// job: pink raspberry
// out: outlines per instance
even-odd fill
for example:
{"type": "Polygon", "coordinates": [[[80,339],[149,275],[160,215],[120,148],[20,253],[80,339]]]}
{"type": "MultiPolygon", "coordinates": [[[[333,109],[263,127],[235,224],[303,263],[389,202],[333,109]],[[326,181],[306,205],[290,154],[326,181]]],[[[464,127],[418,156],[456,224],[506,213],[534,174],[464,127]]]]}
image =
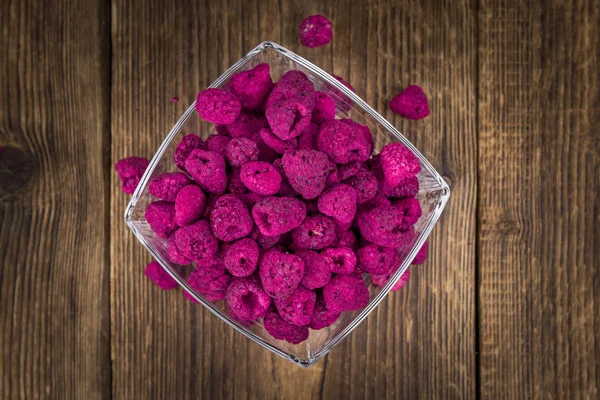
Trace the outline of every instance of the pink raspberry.
{"type": "Polygon", "coordinates": [[[174,161],[178,168],[185,171],[185,162],[190,153],[194,150],[198,149],[202,149],[204,146],[202,139],[198,136],[194,134],[189,134],[184,136],[178,145],[174,153],[174,161]]]}
{"type": "Polygon", "coordinates": [[[280,316],[290,323],[297,326],[309,325],[313,313],[316,300],[316,294],[312,291],[307,289],[302,286],[298,286],[296,290],[292,292],[289,296],[276,298],[273,300],[280,316]]]}
{"type": "Polygon", "coordinates": [[[317,139],[319,128],[320,127],[312,122],[307,129],[298,137],[298,145],[297,150],[310,150],[317,149],[317,139]]]}
{"type": "Polygon", "coordinates": [[[162,200],[173,202],[175,199],[179,191],[190,183],[189,178],[184,173],[178,172],[172,173],[164,173],[159,175],[151,180],[149,186],[149,193],[154,196],[162,200]]]}
{"type": "Polygon", "coordinates": [[[268,236],[274,236],[283,234],[292,230],[301,224],[306,215],[306,206],[300,201],[291,197],[269,197],[257,203],[252,209],[252,216],[261,234],[268,236]]]}
{"type": "Polygon", "coordinates": [[[332,28],[332,22],[322,15],[312,15],[303,20],[300,26],[299,34],[300,42],[305,46],[311,48],[319,47],[325,45],[331,41],[333,35],[332,28]]]}
{"type": "Polygon", "coordinates": [[[178,283],[169,275],[157,261],[154,261],[147,265],[144,273],[146,277],[157,285],[164,290],[169,290],[179,287],[178,283]]]}
{"type": "Polygon", "coordinates": [[[315,95],[315,107],[313,111],[312,117],[312,121],[317,124],[321,124],[323,122],[327,120],[331,120],[335,119],[336,113],[336,106],[333,98],[326,93],[321,91],[317,91],[315,95]]]}
{"type": "Polygon", "coordinates": [[[282,161],[281,157],[273,161],[273,165],[281,175],[282,179],[281,185],[278,194],[282,196],[294,196],[299,195],[293,188],[289,182],[284,170],[282,161]]]}
{"type": "Polygon", "coordinates": [[[354,189],[355,189],[357,201],[358,204],[362,204],[370,200],[374,197],[377,192],[378,188],[378,183],[377,179],[373,173],[365,169],[360,169],[351,177],[344,182],[349,185],[354,189]]]}
{"type": "Polygon", "coordinates": [[[297,151],[286,152],[282,158],[282,162],[285,173],[292,187],[306,199],[312,199],[317,197],[322,192],[325,187],[330,167],[330,164],[326,154],[315,150],[295,150],[297,151]]]}
{"type": "Polygon", "coordinates": [[[393,198],[397,198],[410,197],[414,196],[418,193],[419,189],[419,182],[417,177],[413,176],[405,179],[398,184],[397,186],[393,187],[388,186],[384,180],[380,181],[378,185],[378,189],[381,194],[387,197],[393,198]]]}
{"type": "Polygon", "coordinates": [[[392,206],[402,215],[405,221],[411,224],[414,224],[418,221],[422,214],[422,210],[419,201],[414,198],[408,197],[391,202],[392,206]]]}
{"type": "MultiPolygon", "coordinates": [[[[396,283],[392,286],[391,291],[396,291],[402,288],[406,284],[409,279],[410,275],[410,271],[408,268],[400,277],[396,283]]],[[[387,275],[372,275],[372,281],[374,285],[382,287],[386,285],[389,281],[391,277],[391,273],[387,275]]]]}
{"type": "Polygon", "coordinates": [[[231,141],[231,137],[224,135],[219,135],[213,134],[206,139],[205,144],[206,150],[214,152],[219,154],[224,157],[225,155],[225,150],[229,142],[231,141]]]}
{"type": "Polygon", "coordinates": [[[275,167],[267,162],[259,161],[252,161],[244,164],[241,169],[240,173],[240,177],[245,186],[250,190],[261,195],[268,196],[276,194],[280,188],[282,179],[281,176],[275,167]]]}
{"type": "Polygon", "coordinates": [[[393,97],[389,103],[389,107],[393,112],[402,116],[403,117],[414,120],[418,120],[427,117],[429,114],[429,107],[427,98],[421,87],[414,85],[410,85],[400,93],[393,97]]]}
{"type": "Polygon", "coordinates": [[[298,344],[306,340],[310,334],[307,326],[298,326],[291,324],[274,312],[269,312],[264,319],[264,328],[273,338],[286,341],[293,344],[298,344]]]}
{"type": "Polygon", "coordinates": [[[391,206],[378,206],[369,210],[363,211],[358,214],[358,226],[363,237],[372,243],[387,247],[401,247],[407,245],[414,236],[414,230],[412,225],[406,223],[396,209],[391,206]]]}
{"type": "Polygon", "coordinates": [[[323,192],[319,197],[318,204],[319,211],[325,215],[329,216],[343,223],[348,223],[353,220],[357,209],[357,195],[355,190],[351,186],[344,184],[336,184],[323,192]]]}
{"type": "Polygon", "coordinates": [[[168,257],[170,261],[176,264],[183,265],[188,265],[192,261],[182,255],[178,248],[177,249],[175,234],[171,234],[168,239],[168,257]]]}
{"type": "Polygon", "coordinates": [[[236,138],[243,137],[248,138],[252,138],[262,129],[268,127],[267,120],[261,115],[246,111],[242,111],[236,120],[232,123],[226,126],[231,137],[236,138]]]}
{"type": "Polygon", "coordinates": [[[331,262],[332,272],[337,274],[348,275],[353,273],[357,262],[356,256],[350,247],[340,247],[338,248],[328,248],[322,251],[321,254],[323,257],[331,262]]]}
{"type": "Polygon", "coordinates": [[[259,256],[259,246],[255,241],[249,238],[244,238],[228,246],[224,254],[223,259],[224,264],[228,271],[234,276],[241,277],[251,275],[257,268],[259,256]]]}
{"type": "Polygon", "coordinates": [[[315,304],[313,313],[309,327],[315,330],[319,330],[328,326],[332,325],[340,316],[340,312],[335,312],[328,309],[325,303],[322,299],[318,299],[315,304]]]}
{"type": "Polygon", "coordinates": [[[244,194],[248,192],[248,190],[241,180],[240,168],[232,168],[229,173],[228,178],[228,191],[233,194],[239,195],[244,194]]]}
{"type": "Polygon", "coordinates": [[[225,161],[221,155],[215,152],[198,149],[193,151],[188,158],[186,162],[186,169],[188,172],[201,188],[211,193],[220,194],[224,193],[227,187],[227,175],[225,161]]]}
{"type": "Polygon", "coordinates": [[[231,90],[233,94],[240,99],[244,107],[248,109],[256,109],[264,102],[273,86],[273,82],[270,75],[269,63],[262,63],[249,70],[240,72],[233,75],[231,79],[231,90]]]}
{"type": "Polygon", "coordinates": [[[348,118],[340,120],[345,123],[354,131],[356,135],[362,136],[362,137],[367,145],[365,152],[369,154],[364,161],[368,160],[374,148],[374,140],[368,126],[360,124],[351,119],[348,118]]]}
{"type": "Polygon", "coordinates": [[[345,120],[331,120],[323,122],[320,127],[317,140],[319,150],[328,154],[335,163],[344,164],[355,161],[363,162],[370,158],[371,146],[367,140],[361,129],[345,120]]]}
{"type": "Polygon", "coordinates": [[[378,246],[374,244],[369,244],[360,248],[357,253],[359,266],[365,272],[376,275],[387,275],[391,270],[397,266],[399,259],[399,254],[397,249],[388,247],[378,246]]]}
{"type": "Polygon", "coordinates": [[[428,247],[428,241],[425,241],[421,248],[419,250],[412,262],[412,264],[416,265],[424,263],[427,257],[428,247]]]}
{"type": "Polygon", "coordinates": [[[304,276],[305,268],[304,262],[298,256],[283,253],[275,249],[271,249],[264,253],[260,261],[259,272],[263,287],[266,293],[272,297],[284,297],[290,295],[298,286],[304,276]]]}
{"type": "Polygon", "coordinates": [[[336,275],[331,280],[323,289],[323,297],[328,310],[333,312],[352,311],[364,308],[369,302],[369,291],[362,279],[351,275],[336,275]]]}
{"type": "Polygon", "coordinates": [[[157,236],[164,238],[168,238],[171,234],[177,230],[177,225],[174,220],[175,216],[175,212],[174,203],[165,201],[155,201],[147,206],[145,213],[145,217],[148,223],[157,236]]]}
{"type": "Polygon", "coordinates": [[[271,299],[262,288],[258,279],[254,276],[238,277],[233,279],[227,291],[226,300],[228,307],[232,315],[237,319],[245,321],[251,321],[265,316],[271,303],[271,299]]]}
{"type": "Polygon", "coordinates": [[[330,261],[315,251],[309,250],[299,250],[294,253],[303,260],[305,265],[305,272],[301,282],[302,285],[308,289],[316,289],[325,286],[331,278],[331,271],[333,267],[330,261]]]}
{"type": "Polygon", "coordinates": [[[276,152],[282,154],[289,150],[295,150],[297,146],[297,138],[293,138],[284,141],[280,139],[272,133],[269,129],[263,128],[259,132],[262,139],[265,144],[276,152]]]}
{"type": "Polygon", "coordinates": [[[316,250],[328,247],[334,242],[336,238],[335,225],[332,220],[321,214],[317,213],[305,219],[298,227],[293,230],[292,235],[294,245],[300,249],[311,249],[316,250]]]}
{"type": "MultiPolygon", "coordinates": [[[[231,280],[231,276],[225,270],[222,264],[218,263],[209,264],[198,266],[190,275],[187,280],[187,283],[197,292],[208,300],[213,302],[225,298],[226,292],[227,289],[231,280]]],[[[187,299],[195,302],[195,299],[186,290],[184,294],[187,299]]]]}
{"type": "Polygon", "coordinates": [[[258,148],[257,143],[250,139],[243,137],[232,139],[225,148],[225,158],[232,167],[240,167],[244,164],[250,161],[254,161],[258,160],[259,151],[258,148]]]}
{"type": "Polygon", "coordinates": [[[214,260],[218,252],[218,241],[213,235],[207,221],[201,220],[193,224],[180,228],[175,234],[175,242],[177,247],[183,256],[193,261],[204,263],[214,260]]]}
{"type": "Polygon", "coordinates": [[[355,234],[350,230],[346,230],[344,231],[338,231],[336,240],[334,243],[334,247],[348,247],[354,250],[356,249],[358,243],[355,234]]]}
{"type": "Polygon", "coordinates": [[[237,118],[240,113],[242,106],[240,100],[232,94],[222,89],[211,88],[202,91],[198,94],[195,107],[200,117],[206,121],[221,124],[230,124],[237,118]]]}
{"type": "Polygon", "coordinates": [[[237,197],[231,194],[227,194],[220,197],[217,201],[210,215],[210,223],[214,236],[219,239],[227,242],[239,239],[246,236],[251,232],[253,225],[252,219],[248,210],[244,203],[237,197]]]}
{"type": "Polygon", "coordinates": [[[129,157],[118,161],[115,165],[115,169],[119,176],[122,182],[122,191],[128,194],[133,194],[135,191],[143,175],[149,164],[149,160],[141,157],[129,157]]]}
{"type": "Polygon", "coordinates": [[[380,153],[379,161],[382,169],[385,182],[392,187],[396,186],[406,179],[416,175],[421,171],[421,166],[417,157],[409,149],[399,142],[395,142],[384,146],[380,153]]]}

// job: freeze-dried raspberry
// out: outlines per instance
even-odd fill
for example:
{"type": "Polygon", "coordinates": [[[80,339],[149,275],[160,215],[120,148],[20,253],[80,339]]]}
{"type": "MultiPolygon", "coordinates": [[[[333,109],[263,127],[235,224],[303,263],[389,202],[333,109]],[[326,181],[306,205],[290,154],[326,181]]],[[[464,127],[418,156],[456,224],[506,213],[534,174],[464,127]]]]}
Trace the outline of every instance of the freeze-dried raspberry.
{"type": "Polygon", "coordinates": [[[243,137],[248,138],[252,138],[262,129],[268,127],[267,120],[261,115],[246,111],[242,111],[235,121],[227,126],[227,129],[232,138],[236,138],[243,137]]]}
{"type": "MultiPolygon", "coordinates": [[[[368,127],[368,126],[360,124],[351,119],[348,118],[340,120],[345,123],[354,131],[356,135],[362,136],[364,140],[367,145],[367,150],[365,150],[370,156],[374,148],[374,140],[368,127]]],[[[367,156],[365,161],[369,159],[367,156]]]]}
{"type": "Polygon", "coordinates": [[[406,147],[402,143],[396,142],[384,146],[380,153],[379,161],[382,169],[385,182],[391,187],[394,187],[407,178],[413,177],[420,172],[421,166],[417,157],[406,147]]]}
{"type": "Polygon", "coordinates": [[[418,120],[424,118],[429,115],[429,107],[427,98],[421,87],[415,85],[411,85],[392,98],[389,104],[390,109],[395,113],[400,115],[403,117],[414,120],[418,120]]]}
{"type": "Polygon", "coordinates": [[[241,169],[240,173],[240,177],[245,186],[250,190],[261,195],[268,196],[276,194],[280,188],[282,179],[280,174],[274,166],[267,162],[259,161],[252,161],[244,164],[241,169]]]}
{"type": "Polygon", "coordinates": [[[193,184],[191,184],[182,188],[177,195],[175,199],[175,216],[174,221],[180,226],[185,226],[194,222],[202,217],[206,201],[203,191],[197,186],[193,184]]]}
{"type": "Polygon", "coordinates": [[[171,262],[181,265],[186,265],[192,262],[190,260],[181,254],[176,245],[176,239],[174,234],[171,234],[168,239],[168,257],[171,262]]]}
{"type": "Polygon", "coordinates": [[[185,162],[190,153],[194,150],[205,148],[202,139],[198,136],[194,134],[188,134],[182,138],[176,149],[174,153],[174,161],[178,168],[185,171],[185,162]]]}
{"type": "Polygon", "coordinates": [[[326,154],[315,150],[297,150],[295,151],[287,152],[283,155],[282,162],[285,173],[292,187],[306,199],[312,199],[318,196],[322,192],[325,187],[330,166],[330,164],[326,154]]]}
{"type": "Polygon", "coordinates": [[[253,240],[249,238],[245,238],[229,245],[224,253],[223,260],[225,266],[232,275],[240,277],[251,275],[257,268],[259,256],[259,248],[257,243],[253,240]]]}
{"type": "Polygon", "coordinates": [[[299,34],[300,42],[305,46],[311,48],[319,47],[325,45],[331,41],[333,34],[331,21],[322,15],[312,15],[303,20],[300,26],[299,34]]]}
{"type": "Polygon", "coordinates": [[[330,261],[315,251],[311,250],[297,250],[294,254],[302,259],[305,265],[305,272],[301,282],[303,286],[309,289],[316,289],[325,286],[331,278],[331,274],[332,266],[330,261]]]}
{"type": "Polygon", "coordinates": [[[316,299],[316,294],[312,291],[307,289],[300,285],[290,295],[283,297],[278,297],[273,300],[280,315],[280,316],[292,324],[299,326],[307,325],[310,323],[313,312],[316,299]]]}
{"type": "Polygon", "coordinates": [[[337,238],[334,243],[334,247],[348,247],[354,250],[356,249],[358,243],[355,235],[352,230],[347,230],[343,231],[337,231],[337,238]]]}
{"type": "Polygon", "coordinates": [[[298,227],[293,230],[292,235],[293,241],[295,246],[300,249],[311,249],[316,250],[328,247],[334,242],[336,238],[335,225],[333,221],[321,214],[317,213],[305,219],[298,227]]]}
{"type": "Polygon", "coordinates": [[[418,265],[424,263],[427,257],[428,247],[428,241],[425,241],[421,248],[420,248],[412,262],[412,264],[418,265]]]}
{"type": "Polygon", "coordinates": [[[418,221],[422,214],[422,210],[420,204],[418,200],[414,198],[407,197],[391,202],[392,206],[402,215],[405,221],[411,224],[414,224],[418,221]]]}
{"type": "Polygon", "coordinates": [[[231,141],[231,137],[224,135],[220,135],[213,134],[206,139],[205,144],[206,150],[214,152],[219,154],[224,157],[225,155],[225,150],[229,142],[231,141]]]}
{"type": "Polygon", "coordinates": [[[174,220],[175,216],[175,212],[174,203],[165,201],[155,201],[147,206],[145,213],[145,218],[152,229],[160,238],[167,238],[177,229],[177,225],[174,220]]]}
{"type": "Polygon", "coordinates": [[[336,275],[331,280],[323,289],[324,300],[327,308],[333,312],[338,312],[356,310],[363,308],[369,303],[369,291],[362,279],[351,275],[336,275]]]}
{"type": "Polygon", "coordinates": [[[188,158],[186,162],[186,169],[188,172],[201,188],[211,193],[220,194],[224,193],[227,187],[227,173],[224,158],[219,154],[215,152],[198,149],[193,151],[188,158]]]}
{"type": "Polygon", "coordinates": [[[269,312],[264,319],[264,328],[273,338],[286,341],[293,344],[298,344],[306,340],[310,334],[307,326],[298,326],[291,324],[288,322],[275,312],[269,312]]]}
{"type": "Polygon", "coordinates": [[[232,193],[237,195],[244,194],[248,192],[248,190],[241,180],[240,168],[232,168],[229,173],[228,178],[228,191],[232,193]]]}
{"type": "Polygon", "coordinates": [[[169,290],[179,287],[178,283],[168,274],[156,260],[148,264],[144,272],[145,276],[157,285],[164,290],[169,290]]]}
{"type": "Polygon", "coordinates": [[[281,157],[273,161],[273,166],[277,169],[281,176],[282,180],[280,188],[278,194],[282,196],[294,196],[299,195],[293,188],[289,182],[284,170],[281,157]]]}
{"type": "Polygon", "coordinates": [[[288,140],[282,140],[275,136],[268,128],[262,128],[259,133],[264,143],[276,152],[282,154],[289,150],[293,150],[297,148],[297,138],[292,138],[288,140]]]}
{"type": "Polygon", "coordinates": [[[396,209],[391,206],[378,206],[358,213],[358,226],[363,237],[372,243],[387,247],[400,247],[409,243],[414,234],[414,230],[411,224],[406,223],[396,209]]]}
{"type": "Polygon", "coordinates": [[[417,177],[413,176],[405,179],[400,182],[397,186],[393,187],[388,186],[384,180],[381,180],[378,185],[378,189],[381,194],[387,197],[393,198],[397,198],[410,197],[414,196],[418,193],[419,189],[419,182],[417,177]]]}
{"type": "Polygon", "coordinates": [[[133,194],[135,191],[143,175],[149,164],[149,160],[141,157],[129,157],[118,161],[115,165],[115,169],[119,176],[122,182],[122,191],[128,194],[133,194]]]}
{"type": "Polygon", "coordinates": [[[149,193],[155,197],[159,198],[159,199],[172,202],[175,201],[176,196],[181,189],[189,184],[190,182],[189,178],[182,172],[174,172],[172,173],[164,173],[157,176],[150,181],[149,188],[149,193]]]}
{"type": "Polygon", "coordinates": [[[217,201],[210,215],[210,223],[214,236],[221,240],[229,242],[246,236],[251,232],[253,225],[252,219],[248,210],[244,203],[237,197],[231,194],[227,194],[220,197],[217,201]]]}
{"type": "Polygon", "coordinates": [[[257,143],[250,139],[243,137],[232,139],[225,148],[225,158],[232,167],[240,167],[247,162],[258,160],[259,151],[258,148],[257,143]]]}
{"type": "Polygon", "coordinates": [[[362,204],[370,200],[374,197],[377,192],[378,188],[378,183],[377,179],[373,173],[365,169],[359,169],[354,175],[349,178],[344,182],[354,188],[356,192],[357,203],[362,204]]]}
{"type": "Polygon", "coordinates": [[[262,288],[258,279],[254,276],[238,277],[232,279],[231,283],[227,289],[226,300],[229,309],[232,315],[237,319],[248,321],[257,319],[264,316],[267,312],[271,303],[271,299],[262,288]]]}
{"type": "Polygon", "coordinates": [[[315,304],[313,313],[309,327],[310,329],[318,330],[331,325],[339,318],[340,312],[331,311],[327,307],[325,303],[322,299],[318,299],[315,304]]]}
{"type": "MultiPolygon", "coordinates": [[[[392,286],[391,291],[396,291],[402,288],[406,284],[409,279],[410,275],[410,271],[408,268],[400,277],[396,283],[392,286]]],[[[382,287],[386,285],[389,281],[391,277],[391,273],[388,275],[372,275],[372,281],[374,285],[382,287]]]]}
{"type": "MultiPolygon", "coordinates": [[[[206,265],[200,265],[188,276],[187,283],[198,293],[210,301],[217,301],[225,298],[226,292],[227,289],[231,280],[231,276],[225,270],[222,264],[218,263],[211,263],[206,265]]],[[[194,298],[186,290],[184,293],[185,297],[192,301],[196,302],[194,298]]]]}
{"type": "Polygon", "coordinates": [[[180,228],[175,234],[175,240],[177,247],[183,256],[193,261],[204,263],[214,260],[218,252],[218,244],[217,240],[213,235],[207,221],[201,220],[193,224],[180,228]]]}
{"type": "Polygon", "coordinates": [[[273,82],[270,75],[269,64],[262,63],[249,70],[240,72],[233,75],[231,79],[231,90],[240,100],[245,108],[250,109],[258,108],[264,101],[268,95],[273,85],[273,82]]]}
{"type": "Polygon", "coordinates": [[[399,260],[399,254],[397,249],[393,248],[380,246],[373,244],[369,244],[360,248],[357,253],[359,266],[365,272],[376,275],[384,275],[390,272],[391,269],[396,267],[399,260]]]}
{"type": "Polygon", "coordinates": [[[272,236],[266,236],[261,233],[256,225],[249,236],[257,242],[261,249],[266,250],[270,249],[272,247],[277,244],[280,239],[280,235],[272,236]]]}
{"type": "Polygon", "coordinates": [[[315,95],[315,107],[313,111],[312,117],[312,121],[317,124],[320,124],[326,120],[331,120],[335,118],[336,112],[336,108],[335,103],[331,96],[326,93],[321,91],[317,91],[315,95]]]}
{"type": "Polygon", "coordinates": [[[319,196],[318,205],[319,211],[325,215],[329,216],[342,223],[350,223],[354,218],[357,208],[357,195],[355,190],[351,186],[339,183],[327,189],[319,196]]]}
{"type": "Polygon", "coordinates": [[[354,161],[363,162],[370,158],[371,146],[362,132],[357,126],[359,124],[351,124],[342,120],[331,120],[323,122],[320,127],[317,140],[319,150],[328,154],[335,163],[344,164],[354,161]]]}
{"type": "Polygon", "coordinates": [[[305,267],[303,260],[299,257],[291,254],[286,254],[281,252],[276,249],[271,249],[264,253],[260,261],[259,272],[263,287],[266,293],[272,297],[282,297],[290,295],[298,286],[304,275],[305,267]]]}
{"type": "Polygon", "coordinates": [[[202,91],[198,94],[195,107],[200,117],[206,121],[221,124],[229,124],[233,122],[240,113],[242,106],[240,100],[232,94],[222,89],[211,88],[202,91]]]}
{"type": "Polygon", "coordinates": [[[321,254],[323,257],[331,262],[332,272],[338,274],[348,275],[353,273],[357,262],[356,256],[350,247],[340,247],[338,248],[328,248],[322,251],[321,254]]]}

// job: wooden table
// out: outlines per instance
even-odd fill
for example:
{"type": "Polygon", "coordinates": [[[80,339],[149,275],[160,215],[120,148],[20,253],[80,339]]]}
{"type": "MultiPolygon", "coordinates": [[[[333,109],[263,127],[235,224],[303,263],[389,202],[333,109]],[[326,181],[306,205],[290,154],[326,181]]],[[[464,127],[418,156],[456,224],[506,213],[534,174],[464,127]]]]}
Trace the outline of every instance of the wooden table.
{"type": "Polygon", "coordinates": [[[46,5],[34,0],[3,0],[0,9],[0,144],[0,281],[0,398],[119,399],[426,398],[599,398],[600,377],[600,88],[600,0],[322,1],[253,0],[153,2],[134,0],[59,0],[46,5]],[[129,154],[150,157],[198,91],[259,42],[269,39],[278,42],[326,69],[348,79],[363,98],[399,128],[447,179],[452,189],[451,201],[431,237],[429,262],[415,269],[406,288],[387,298],[357,330],[314,367],[304,371],[251,343],[201,308],[184,300],[179,292],[162,293],[141,273],[150,256],[125,227],[122,216],[129,197],[121,192],[112,165],[129,154]],[[413,83],[423,86],[430,97],[431,116],[413,123],[391,114],[386,102],[402,88],[413,83]],[[335,40],[321,49],[300,47],[296,30],[303,17],[320,12],[334,20],[335,40]]]}

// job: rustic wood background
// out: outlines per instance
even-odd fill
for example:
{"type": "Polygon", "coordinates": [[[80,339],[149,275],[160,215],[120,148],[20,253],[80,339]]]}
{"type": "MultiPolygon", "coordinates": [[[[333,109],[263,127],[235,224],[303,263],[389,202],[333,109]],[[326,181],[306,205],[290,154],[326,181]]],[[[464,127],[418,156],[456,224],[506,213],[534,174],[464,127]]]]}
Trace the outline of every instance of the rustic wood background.
{"type": "Polygon", "coordinates": [[[225,1],[57,0],[48,4],[34,0],[2,0],[0,7],[0,148],[0,244],[0,399],[47,399],[213,399],[496,398],[599,398],[600,378],[600,114],[600,0],[372,0],[361,2],[349,0],[231,0],[225,1]],[[302,370],[255,345],[177,293],[163,293],[142,276],[150,257],[121,220],[129,196],[122,194],[112,164],[129,154],[150,157],[194,96],[236,60],[264,39],[276,41],[332,72],[348,78],[362,97],[388,118],[427,156],[452,186],[451,200],[431,238],[429,262],[415,269],[407,288],[387,298],[357,330],[314,367],[302,370]],[[431,117],[414,123],[395,116],[386,108],[389,97],[411,82],[424,87],[431,101],[431,117]],[[302,18],[320,12],[334,20],[335,35],[331,44],[318,50],[301,47],[296,32],[302,18]]]}

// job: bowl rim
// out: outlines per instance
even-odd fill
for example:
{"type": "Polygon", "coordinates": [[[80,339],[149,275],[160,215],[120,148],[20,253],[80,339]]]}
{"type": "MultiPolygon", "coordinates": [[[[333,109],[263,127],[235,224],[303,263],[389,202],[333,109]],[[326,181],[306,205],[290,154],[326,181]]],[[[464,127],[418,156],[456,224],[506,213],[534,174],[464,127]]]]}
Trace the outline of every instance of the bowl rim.
{"type": "Polygon", "coordinates": [[[427,171],[439,184],[441,191],[439,202],[430,219],[401,265],[385,286],[381,290],[357,316],[325,346],[313,356],[307,359],[303,359],[287,353],[267,342],[252,332],[245,329],[227,315],[200,296],[176,273],[164,261],[162,256],[155,251],[135,225],[132,216],[135,207],[142,194],[147,182],[173,139],[181,128],[194,113],[196,101],[194,101],[175,124],[154,155],[140,181],[126,208],[124,216],[126,224],[136,237],[170,276],[197,301],[206,307],[214,314],[243,335],[285,359],[305,368],[314,364],[354,330],[379,304],[410,265],[419,250],[433,229],[446,205],[450,195],[450,188],[442,177],[416,147],[411,143],[392,125],[367,103],[330,74],[309,61],[280,45],[270,41],[264,41],[241,58],[211,84],[208,88],[216,88],[260,52],[270,49],[302,66],[340,91],[369,114],[399,141],[413,152],[427,171]]]}

